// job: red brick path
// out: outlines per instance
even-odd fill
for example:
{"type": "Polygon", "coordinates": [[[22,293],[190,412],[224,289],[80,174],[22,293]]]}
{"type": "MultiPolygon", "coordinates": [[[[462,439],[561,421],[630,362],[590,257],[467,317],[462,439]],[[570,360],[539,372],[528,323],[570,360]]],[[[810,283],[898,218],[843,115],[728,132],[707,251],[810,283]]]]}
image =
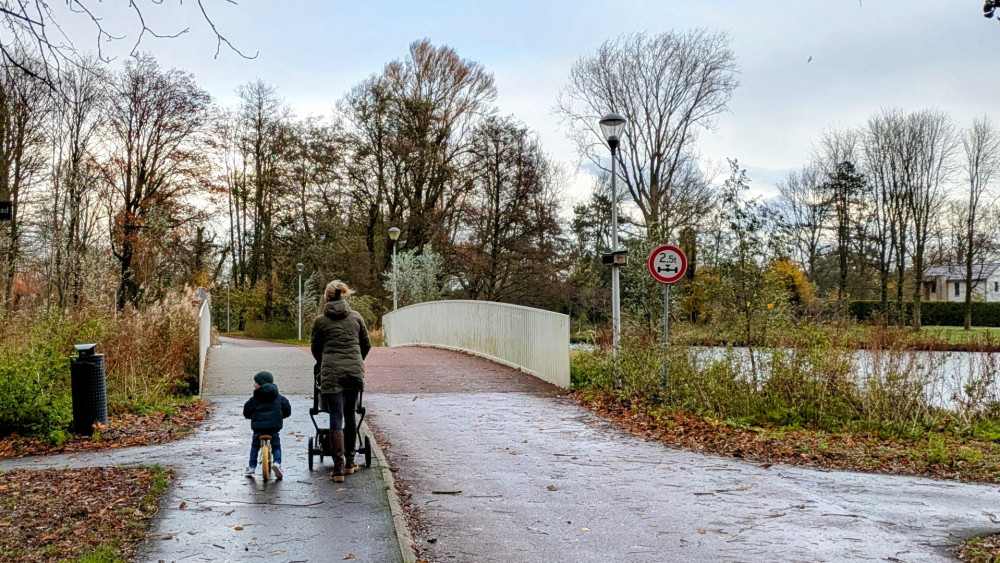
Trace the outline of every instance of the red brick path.
{"type": "Polygon", "coordinates": [[[366,359],[366,392],[392,394],[427,393],[527,392],[543,395],[558,395],[560,389],[533,376],[470,354],[442,349],[406,346],[393,348],[373,348],[366,359]]]}

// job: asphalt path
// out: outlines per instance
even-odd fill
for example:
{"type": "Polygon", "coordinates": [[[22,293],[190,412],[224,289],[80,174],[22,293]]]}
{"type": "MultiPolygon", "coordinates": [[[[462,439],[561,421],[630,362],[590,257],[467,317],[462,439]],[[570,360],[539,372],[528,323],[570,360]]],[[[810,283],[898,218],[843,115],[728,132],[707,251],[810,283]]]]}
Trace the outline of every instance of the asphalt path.
{"type": "Polygon", "coordinates": [[[955,561],[954,550],[965,537],[1000,531],[1000,492],[997,487],[920,478],[812,470],[777,464],[769,467],[670,448],[623,432],[526,374],[461,353],[421,348],[375,348],[367,361],[367,405],[399,484],[407,491],[425,526],[415,541],[432,561],[637,561],[879,561],[916,562],[955,561]]]}

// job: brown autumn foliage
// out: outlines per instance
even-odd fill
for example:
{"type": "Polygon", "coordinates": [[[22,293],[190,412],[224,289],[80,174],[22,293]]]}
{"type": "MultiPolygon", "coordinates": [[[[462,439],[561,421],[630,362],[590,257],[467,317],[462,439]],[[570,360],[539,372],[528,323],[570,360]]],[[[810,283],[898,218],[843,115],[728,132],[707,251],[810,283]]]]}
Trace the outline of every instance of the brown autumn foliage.
{"type": "Polygon", "coordinates": [[[156,514],[159,497],[166,489],[165,470],[141,467],[125,468],[92,467],[80,469],[16,470],[4,473],[0,485],[0,497],[5,499],[0,505],[0,558],[7,561],[38,562],[58,562],[88,555],[103,559],[130,558],[145,535],[152,517],[156,514]]]}
{"type": "Polygon", "coordinates": [[[608,395],[592,395],[578,392],[571,395],[579,402],[600,416],[606,418],[635,435],[692,451],[716,454],[744,460],[770,464],[777,463],[829,469],[903,475],[915,475],[964,481],[1000,483],[1000,445],[994,442],[981,442],[938,434],[919,439],[885,439],[874,433],[832,433],[800,429],[792,430],[767,429],[760,427],[740,428],[686,411],[669,411],[657,412],[655,407],[635,402],[629,408],[608,395]]]}
{"type": "Polygon", "coordinates": [[[57,446],[37,438],[22,436],[15,434],[0,438],[0,458],[19,457],[98,450],[100,449],[150,445],[168,442],[188,434],[198,422],[206,418],[210,409],[209,403],[199,401],[178,406],[172,409],[172,413],[161,411],[143,415],[125,413],[109,416],[109,424],[94,436],[72,435],[66,442],[57,446]]]}

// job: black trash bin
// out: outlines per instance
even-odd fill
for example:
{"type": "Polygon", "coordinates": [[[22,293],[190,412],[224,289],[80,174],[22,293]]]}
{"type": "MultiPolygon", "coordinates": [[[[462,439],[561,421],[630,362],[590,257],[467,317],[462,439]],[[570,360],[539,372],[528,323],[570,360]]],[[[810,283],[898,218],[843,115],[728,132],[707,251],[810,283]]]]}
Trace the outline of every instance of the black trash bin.
{"type": "Polygon", "coordinates": [[[96,344],[76,344],[77,356],[71,359],[70,363],[73,412],[73,431],[79,434],[93,435],[94,427],[95,422],[108,423],[107,411],[105,362],[103,354],[95,354],[96,344]]]}

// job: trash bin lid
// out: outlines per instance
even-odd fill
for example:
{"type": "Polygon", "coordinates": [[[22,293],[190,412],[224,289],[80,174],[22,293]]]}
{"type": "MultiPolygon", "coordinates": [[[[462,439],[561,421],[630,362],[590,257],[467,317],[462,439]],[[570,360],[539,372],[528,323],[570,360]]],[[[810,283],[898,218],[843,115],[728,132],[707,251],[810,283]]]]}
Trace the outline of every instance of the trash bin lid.
{"type": "Polygon", "coordinates": [[[88,344],[78,344],[74,345],[78,353],[78,357],[87,357],[95,355],[95,349],[98,343],[90,343],[88,344]]]}

